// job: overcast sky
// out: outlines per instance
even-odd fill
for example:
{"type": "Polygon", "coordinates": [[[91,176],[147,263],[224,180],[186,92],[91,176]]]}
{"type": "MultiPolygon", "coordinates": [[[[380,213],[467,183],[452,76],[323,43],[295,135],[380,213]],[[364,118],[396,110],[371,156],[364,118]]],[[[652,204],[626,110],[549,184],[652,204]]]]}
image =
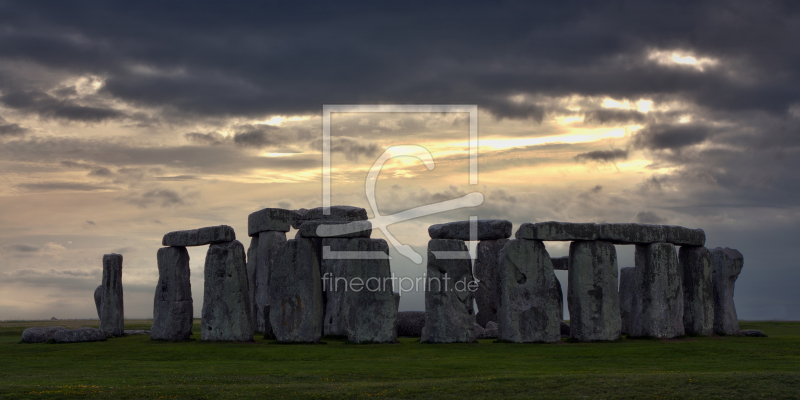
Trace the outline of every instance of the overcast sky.
{"type": "MultiPolygon", "coordinates": [[[[101,280],[103,253],[123,253],[126,317],[150,317],[157,278],[156,255],[164,232],[222,224],[233,225],[245,247],[247,214],[265,207],[306,208],[321,206],[321,117],[324,104],[471,104],[479,107],[479,185],[468,184],[467,113],[333,114],[333,203],[369,207],[363,189],[368,169],[389,145],[414,144],[428,148],[437,164],[430,172],[418,160],[398,159],[387,163],[376,186],[381,215],[475,192],[484,193],[484,205],[399,223],[389,228],[398,239],[424,255],[429,224],[478,217],[507,219],[515,223],[546,221],[659,223],[705,229],[708,247],[732,247],[744,253],[744,269],[736,285],[736,305],[741,319],[800,319],[800,245],[800,53],[800,2],[702,1],[507,2],[380,2],[326,3],[311,5],[267,1],[257,7],[187,2],[49,2],[0,0],[0,319],[96,318],[92,293],[101,280]]],[[[190,249],[195,315],[202,306],[204,248],[190,249]]],[[[393,271],[402,276],[420,276],[425,270],[393,251],[393,271]]],[[[400,309],[422,310],[421,294],[404,296],[400,309]]],[[[618,245],[620,267],[633,266],[633,248],[618,245]]],[[[546,243],[551,256],[567,255],[567,243],[546,243]]]]}

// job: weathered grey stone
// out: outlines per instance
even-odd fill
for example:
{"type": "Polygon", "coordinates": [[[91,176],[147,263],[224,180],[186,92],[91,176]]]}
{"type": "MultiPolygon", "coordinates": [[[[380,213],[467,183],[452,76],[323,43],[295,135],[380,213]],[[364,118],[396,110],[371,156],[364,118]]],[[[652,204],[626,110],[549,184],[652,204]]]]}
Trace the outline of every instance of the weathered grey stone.
{"type": "Polygon", "coordinates": [[[149,335],[151,331],[147,330],[125,330],[124,333],[126,335],[149,335]]]}
{"type": "Polygon", "coordinates": [[[497,323],[493,321],[489,321],[484,329],[483,336],[478,338],[481,339],[496,339],[498,336],[498,325],[497,323]]]}
{"type": "Polygon", "coordinates": [[[236,239],[235,233],[232,227],[225,225],[221,225],[192,230],[176,231],[165,234],[162,240],[162,246],[184,247],[210,245],[216,243],[225,243],[233,241],[236,239]]]}
{"type": "Polygon", "coordinates": [[[284,342],[317,342],[322,335],[324,309],[322,295],[322,287],[320,277],[320,265],[312,239],[302,238],[290,240],[280,249],[277,255],[271,272],[269,285],[270,323],[277,340],[284,342]]]}
{"type": "Polygon", "coordinates": [[[634,295],[629,323],[629,337],[640,337],[671,338],[684,335],[683,316],[683,294],[680,274],[678,270],[677,256],[674,245],[669,243],[655,243],[648,245],[637,245],[635,252],[635,274],[634,295]]]}
{"type": "Polygon", "coordinates": [[[68,329],[61,326],[44,326],[42,327],[33,327],[25,329],[22,334],[21,341],[29,343],[43,343],[54,338],[54,334],[59,331],[68,329]]]}
{"type": "Polygon", "coordinates": [[[570,334],[571,328],[569,324],[563,321],[561,321],[560,326],[560,334],[562,338],[567,337],[565,338],[570,338],[570,334]]]}
{"type": "Polygon", "coordinates": [[[186,247],[163,247],[157,251],[157,263],[159,271],[159,280],[155,291],[153,313],[153,324],[151,328],[151,338],[157,340],[188,340],[192,334],[193,314],[193,301],[191,293],[189,255],[186,247]]]}
{"type": "Polygon", "coordinates": [[[260,233],[269,231],[286,232],[290,230],[292,221],[296,218],[296,213],[291,210],[276,208],[266,208],[250,214],[248,217],[248,236],[255,237],[260,233]]]}
{"type": "MultiPolygon", "coordinates": [[[[344,319],[348,340],[355,343],[391,343],[396,342],[396,333],[397,303],[392,285],[390,265],[388,259],[347,259],[345,265],[345,274],[350,286],[344,293],[342,312],[344,319]],[[357,285],[363,282],[363,286],[357,285]]],[[[382,252],[388,254],[389,250],[387,242],[382,239],[354,238],[348,240],[347,248],[351,251],[366,252],[382,252]]]]}
{"type": "Polygon", "coordinates": [[[759,330],[740,330],[739,332],[739,336],[754,337],[767,337],[767,336],[763,331],[759,330]]]}
{"type": "MultiPolygon", "coordinates": [[[[346,272],[347,264],[349,260],[337,258],[321,258],[321,264],[322,286],[325,309],[323,327],[323,334],[327,336],[347,336],[343,310],[345,293],[348,283],[346,276],[346,272]]],[[[325,238],[321,240],[323,246],[328,246],[331,251],[357,251],[358,243],[347,238],[325,238]]]]}
{"type": "Polygon", "coordinates": [[[497,311],[499,307],[498,285],[499,281],[499,270],[498,263],[500,252],[509,239],[500,239],[498,240],[484,240],[479,242],[477,246],[477,253],[474,266],[474,271],[475,277],[479,282],[475,297],[478,310],[476,317],[478,324],[485,327],[488,322],[492,321],[497,322],[497,311]]]}
{"type": "Polygon", "coordinates": [[[569,268],[569,259],[568,255],[563,257],[550,258],[553,265],[554,270],[568,270],[569,268]]]}
{"type": "Polygon", "coordinates": [[[512,233],[512,224],[510,221],[497,219],[487,219],[476,221],[476,239],[470,237],[471,221],[460,221],[441,224],[431,225],[428,229],[429,236],[433,239],[455,239],[468,241],[471,240],[492,240],[505,239],[510,237],[512,233]]]}
{"type": "Polygon", "coordinates": [[[619,296],[620,304],[621,326],[621,333],[629,334],[630,330],[631,313],[633,309],[634,295],[636,282],[635,267],[626,267],[619,270],[619,296]]]}
{"type": "Polygon", "coordinates": [[[469,285],[473,283],[471,259],[438,259],[433,252],[445,251],[450,252],[468,252],[464,241],[452,239],[433,239],[428,242],[427,258],[427,274],[425,298],[425,327],[421,337],[421,342],[436,343],[476,342],[474,329],[475,317],[473,304],[474,300],[473,292],[469,290],[469,285]]]}
{"type": "Polygon", "coordinates": [[[372,225],[370,221],[340,221],[318,220],[305,220],[299,229],[299,233],[304,237],[309,238],[354,238],[358,237],[365,238],[369,238],[372,231],[372,225]]]}
{"type": "Polygon", "coordinates": [[[265,332],[267,323],[264,317],[264,307],[268,304],[269,278],[271,269],[278,252],[287,241],[285,232],[277,231],[266,231],[258,234],[258,236],[251,238],[250,246],[247,252],[247,273],[249,285],[249,294],[251,302],[254,327],[254,331],[259,332],[265,332]]]}
{"type": "Polygon", "coordinates": [[[599,240],[609,241],[615,244],[644,244],[664,242],[672,243],[676,245],[683,245],[702,246],[705,242],[705,233],[699,229],[691,229],[677,226],[624,223],[604,223],[600,224],[588,223],[571,223],[550,221],[532,224],[528,223],[522,224],[516,233],[515,238],[522,239],[553,241],[599,240]]]}
{"type": "Polygon", "coordinates": [[[563,311],[564,309],[563,304],[564,300],[563,291],[559,279],[554,274],[553,279],[553,286],[551,292],[555,299],[557,303],[557,309],[558,307],[557,316],[559,321],[564,319],[563,311]]]}
{"type": "Polygon", "coordinates": [[[616,251],[614,246],[611,242],[601,241],[577,241],[570,244],[568,287],[568,305],[570,317],[570,338],[582,341],[598,341],[619,339],[621,332],[621,325],[620,306],[618,288],[618,272],[616,251]]]}
{"type": "Polygon", "coordinates": [[[709,335],[713,333],[713,323],[714,317],[712,276],[713,272],[710,253],[707,248],[700,246],[682,246],[679,252],[679,268],[682,278],[684,300],[683,319],[685,335],[709,335]]]}
{"type": "Polygon", "coordinates": [[[722,335],[737,335],[740,328],[733,298],[735,283],[743,267],[743,257],[741,253],[734,249],[726,248],[716,248],[711,251],[711,257],[713,268],[713,276],[712,280],[713,286],[714,320],[714,325],[713,329],[714,333],[722,335]]]}
{"type": "Polygon", "coordinates": [[[276,339],[275,335],[270,322],[270,305],[266,305],[263,309],[263,317],[266,322],[264,332],[264,338],[273,340],[276,339]]]}
{"type": "Polygon", "coordinates": [[[120,336],[124,334],[124,312],[123,297],[122,270],[123,256],[119,254],[107,254],[103,256],[103,300],[102,313],[100,319],[100,329],[109,332],[115,336],[120,336]]]}
{"type": "Polygon", "coordinates": [[[94,299],[98,315],[98,319],[102,317],[103,294],[103,288],[102,284],[97,286],[94,293],[94,299]]]}
{"type": "Polygon", "coordinates": [[[516,240],[509,241],[500,253],[500,282],[499,286],[500,306],[498,312],[498,339],[513,342],[555,342],[560,340],[560,322],[563,316],[563,310],[556,297],[558,286],[551,262],[543,243],[537,240],[516,240]]]}
{"type": "MultiPolygon", "coordinates": [[[[103,330],[94,328],[84,327],[83,328],[59,330],[54,334],[53,338],[56,343],[68,343],[87,342],[104,341],[109,336],[107,332],[103,330]]],[[[120,335],[113,335],[118,336],[124,334],[124,330],[120,335]]]]}
{"type": "Polygon", "coordinates": [[[413,311],[407,311],[403,312],[398,312],[397,318],[398,322],[397,335],[400,337],[420,337],[422,334],[422,329],[425,324],[425,312],[413,311]]]}
{"type": "Polygon", "coordinates": [[[245,251],[243,245],[237,240],[225,243],[215,243],[209,246],[205,261],[204,272],[204,294],[201,323],[201,341],[253,341],[253,330],[252,307],[250,303],[246,264],[245,251]]]}
{"type": "Polygon", "coordinates": [[[293,223],[293,227],[297,229],[307,220],[344,221],[354,221],[367,220],[368,218],[366,210],[362,208],[350,206],[331,206],[329,209],[329,214],[325,215],[323,207],[319,207],[308,210],[303,209],[299,210],[296,210],[296,218],[293,223]]]}

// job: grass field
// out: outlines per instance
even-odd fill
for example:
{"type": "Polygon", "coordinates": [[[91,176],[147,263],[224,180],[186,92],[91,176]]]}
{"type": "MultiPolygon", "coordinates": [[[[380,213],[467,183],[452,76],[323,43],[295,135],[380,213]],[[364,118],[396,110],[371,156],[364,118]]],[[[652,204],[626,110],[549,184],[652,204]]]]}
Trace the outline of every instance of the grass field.
{"type": "MultiPolygon", "coordinates": [[[[513,398],[746,399],[800,398],[800,322],[742,322],[742,329],[762,329],[769,338],[719,337],[672,340],[622,340],[610,343],[511,344],[482,340],[478,344],[424,345],[411,338],[402,338],[397,345],[355,345],[327,338],[324,345],[283,345],[257,338],[255,343],[210,343],[198,341],[175,343],[151,341],[148,336],[131,336],[93,343],[63,344],[19,344],[21,332],[26,327],[38,325],[97,326],[98,321],[86,321],[0,322],[0,398],[311,398],[403,398],[420,399],[513,398]]],[[[125,329],[150,329],[148,320],[131,320],[125,329]]],[[[199,338],[197,323],[194,338],[199,338]]]]}

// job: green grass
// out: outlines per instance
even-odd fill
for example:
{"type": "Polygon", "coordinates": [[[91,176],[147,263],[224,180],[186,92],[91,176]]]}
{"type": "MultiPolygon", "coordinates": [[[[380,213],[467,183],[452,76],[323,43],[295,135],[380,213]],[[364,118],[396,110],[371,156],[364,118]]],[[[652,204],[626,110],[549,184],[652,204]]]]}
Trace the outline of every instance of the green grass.
{"type": "MultiPolygon", "coordinates": [[[[334,398],[403,398],[422,399],[587,398],[672,399],[691,398],[718,399],[771,399],[800,397],[800,322],[742,322],[742,329],[762,329],[769,338],[721,337],[668,340],[624,340],[608,343],[507,344],[484,340],[477,344],[423,345],[416,339],[404,338],[396,345],[348,345],[343,340],[326,338],[327,345],[281,345],[258,338],[253,344],[192,342],[171,343],[152,341],[146,336],[131,336],[94,343],[62,344],[19,344],[21,332],[26,326],[45,325],[98,326],[96,321],[0,322],[0,398],[334,398]]],[[[148,321],[139,320],[126,325],[126,329],[149,329],[148,321]]],[[[199,337],[197,324],[194,337],[199,337]]]]}

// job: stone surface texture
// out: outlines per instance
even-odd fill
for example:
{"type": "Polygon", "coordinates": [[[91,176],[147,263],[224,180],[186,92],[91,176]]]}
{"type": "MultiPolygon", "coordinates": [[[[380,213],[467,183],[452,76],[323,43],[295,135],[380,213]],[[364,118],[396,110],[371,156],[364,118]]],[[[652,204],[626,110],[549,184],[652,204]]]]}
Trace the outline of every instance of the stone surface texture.
{"type": "Polygon", "coordinates": [[[500,306],[498,312],[498,339],[517,343],[534,342],[555,342],[560,340],[560,323],[564,313],[556,296],[558,285],[549,256],[542,242],[537,240],[510,240],[500,253],[500,276],[499,285],[500,306]]]}
{"type": "Polygon", "coordinates": [[[553,265],[554,270],[568,270],[569,268],[569,259],[568,255],[563,257],[550,258],[553,265]]]}
{"type": "MultiPolygon", "coordinates": [[[[511,221],[496,219],[476,220],[476,240],[491,240],[506,239],[512,236],[512,225],[511,221]]],[[[469,241],[473,240],[470,235],[470,220],[433,225],[428,228],[428,232],[431,239],[453,239],[469,241]]]]}
{"type": "Polygon", "coordinates": [[[285,342],[316,342],[321,338],[323,331],[323,320],[324,310],[320,272],[320,265],[312,239],[302,238],[290,240],[280,249],[277,255],[270,275],[269,294],[270,313],[269,317],[272,329],[278,341],[285,342]]]}
{"type": "Polygon", "coordinates": [[[569,324],[563,321],[561,321],[560,326],[560,333],[562,338],[564,337],[569,338],[570,334],[571,328],[569,324]]]}
{"type": "Polygon", "coordinates": [[[549,241],[557,241],[596,240],[609,241],[615,244],[646,244],[664,242],[680,245],[703,246],[705,242],[705,232],[700,229],[691,229],[677,226],[624,223],[601,224],[589,223],[573,223],[549,221],[538,223],[523,223],[514,235],[518,239],[525,239],[549,241]]]}
{"type": "Polygon", "coordinates": [[[149,335],[151,331],[147,330],[125,330],[124,333],[126,335],[149,335]]]}
{"type": "MultiPolygon", "coordinates": [[[[397,338],[396,327],[397,309],[398,303],[393,290],[390,267],[388,259],[347,259],[345,265],[346,281],[351,283],[351,287],[343,293],[342,314],[347,335],[349,341],[356,343],[394,343],[397,338]],[[359,282],[363,282],[364,286],[353,287],[352,285],[359,282]]],[[[351,251],[379,251],[388,254],[389,250],[387,242],[382,239],[355,238],[348,240],[347,249],[351,251]]]]}
{"type": "Polygon", "coordinates": [[[630,314],[633,309],[634,293],[636,289],[634,286],[636,284],[635,267],[626,267],[619,270],[619,294],[620,304],[621,326],[621,333],[629,334],[630,330],[630,322],[631,318],[630,314]]]}
{"type": "Polygon", "coordinates": [[[743,257],[741,253],[735,249],[725,248],[716,248],[710,251],[713,269],[713,276],[712,280],[713,288],[714,320],[713,329],[714,333],[722,335],[738,335],[740,328],[733,298],[735,283],[743,267],[743,257]]]}
{"type": "Polygon", "coordinates": [[[739,332],[739,336],[754,337],[767,337],[767,336],[763,331],[759,330],[740,330],[739,332]]]}
{"type": "Polygon", "coordinates": [[[232,227],[225,225],[220,225],[192,230],[176,231],[165,234],[162,240],[162,245],[166,246],[183,247],[208,245],[216,243],[225,243],[233,241],[236,239],[235,233],[232,227]]]}
{"type": "Polygon", "coordinates": [[[266,305],[263,309],[263,317],[266,322],[264,332],[264,338],[273,340],[276,339],[275,335],[270,322],[270,305],[266,305]]]}
{"type": "Polygon", "coordinates": [[[190,280],[189,254],[185,247],[164,247],[157,250],[157,262],[159,273],[159,280],[155,291],[153,313],[153,324],[151,328],[151,338],[157,340],[188,340],[192,334],[193,314],[193,303],[190,280]]]}
{"type": "Polygon", "coordinates": [[[268,293],[270,272],[275,259],[281,248],[287,241],[285,232],[279,231],[265,231],[252,238],[247,253],[247,272],[249,287],[249,295],[252,308],[251,315],[253,315],[254,331],[259,332],[265,332],[267,323],[264,317],[264,307],[268,305],[269,297],[268,293]]]}
{"type": "Polygon", "coordinates": [[[246,264],[245,251],[243,245],[235,240],[231,242],[211,244],[206,255],[204,270],[204,294],[201,324],[201,341],[253,341],[253,330],[252,307],[250,303],[246,264]]]}
{"type": "Polygon", "coordinates": [[[425,298],[425,328],[421,336],[421,342],[434,343],[475,342],[475,316],[473,304],[475,295],[468,288],[468,284],[473,283],[472,264],[471,259],[437,259],[433,252],[443,251],[452,252],[467,252],[465,241],[452,239],[433,239],[428,242],[427,261],[427,276],[425,298]]]}
{"type": "Polygon", "coordinates": [[[120,254],[107,254],[103,256],[103,278],[102,282],[103,292],[103,299],[102,314],[100,318],[100,329],[109,332],[115,336],[120,336],[124,334],[124,310],[123,297],[122,270],[123,256],[120,254]]]}
{"type": "Polygon", "coordinates": [[[22,334],[21,341],[28,343],[43,343],[54,338],[54,334],[59,331],[68,329],[61,326],[45,326],[43,327],[33,327],[25,329],[22,334]]]}
{"type": "Polygon", "coordinates": [[[629,336],[638,337],[672,338],[684,335],[683,316],[683,294],[680,274],[678,270],[678,261],[674,245],[667,243],[656,243],[648,245],[637,245],[635,251],[635,272],[634,295],[629,323],[629,336]]]}
{"type": "MultiPolygon", "coordinates": [[[[343,311],[345,293],[348,283],[346,276],[347,263],[351,260],[333,258],[327,259],[323,258],[321,261],[321,271],[324,303],[325,307],[323,327],[323,334],[327,336],[338,336],[342,337],[347,336],[343,311]]],[[[358,243],[347,238],[324,238],[322,241],[322,246],[328,246],[331,251],[357,251],[358,243]]]]}
{"type": "Polygon", "coordinates": [[[98,285],[94,292],[94,299],[99,320],[102,316],[103,294],[103,288],[102,284],[98,285]]]}
{"type": "Polygon", "coordinates": [[[474,266],[474,273],[475,277],[479,282],[475,297],[478,311],[476,315],[476,321],[484,328],[489,321],[497,322],[497,313],[499,306],[498,286],[499,278],[499,271],[498,262],[500,252],[509,239],[499,239],[497,240],[484,240],[479,242],[477,246],[477,253],[474,266]]]}
{"type": "Polygon", "coordinates": [[[370,221],[341,221],[319,220],[305,220],[299,228],[299,232],[303,237],[310,238],[357,238],[355,237],[367,238],[371,237],[372,225],[370,221]]]}
{"type": "Polygon", "coordinates": [[[347,222],[368,220],[367,211],[363,208],[348,206],[339,206],[333,206],[329,207],[329,214],[325,215],[323,207],[319,207],[307,210],[304,209],[296,210],[296,218],[292,226],[299,229],[305,221],[314,220],[337,221],[347,221],[347,222]]]}
{"type": "MultiPolygon", "coordinates": [[[[85,327],[83,328],[58,330],[53,337],[56,343],[67,343],[88,342],[103,341],[109,336],[107,332],[103,330],[94,328],[85,327]]],[[[120,336],[125,333],[123,332],[119,335],[113,335],[116,336],[120,336]]]]}
{"type": "Polygon", "coordinates": [[[711,261],[711,254],[707,248],[700,246],[682,246],[679,252],[679,268],[682,279],[684,301],[683,316],[684,330],[686,335],[711,335],[713,331],[714,311],[712,278],[713,274],[713,267],[711,261]]]}
{"type": "Polygon", "coordinates": [[[611,242],[601,241],[577,241],[571,243],[569,253],[568,298],[568,306],[570,318],[570,338],[582,341],[606,341],[619,339],[621,334],[621,322],[618,286],[618,272],[616,251],[614,246],[611,242]]]}
{"type": "Polygon", "coordinates": [[[266,208],[250,214],[248,217],[248,236],[253,237],[257,236],[262,232],[274,231],[279,232],[287,232],[290,230],[292,221],[297,217],[295,211],[278,208],[266,208]]]}
{"type": "Polygon", "coordinates": [[[498,327],[497,323],[493,321],[489,321],[484,328],[476,324],[476,333],[477,339],[496,339],[498,334],[498,327]]]}
{"type": "Polygon", "coordinates": [[[398,321],[397,334],[400,337],[420,337],[422,333],[422,329],[425,324],[425,312],[415,311],[407,311],[403,312],[398,312],[397,321],[398,321]]]}

